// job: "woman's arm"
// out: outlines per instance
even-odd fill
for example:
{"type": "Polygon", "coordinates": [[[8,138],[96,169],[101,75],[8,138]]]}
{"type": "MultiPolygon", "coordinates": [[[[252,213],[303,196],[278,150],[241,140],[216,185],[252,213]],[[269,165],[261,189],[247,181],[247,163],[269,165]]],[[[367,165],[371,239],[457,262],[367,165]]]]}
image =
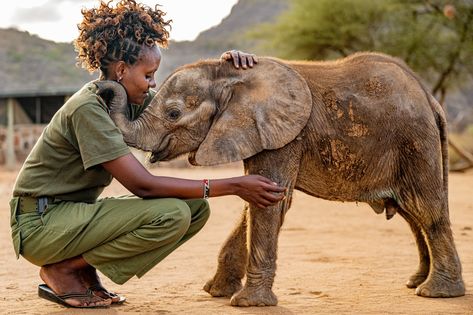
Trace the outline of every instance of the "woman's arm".
{"type": "MultiPolygon", "coordinates": [[[[157,176],[152,175],[130,152],[129,154],[108,162],[102,163],[103,167],[126,188],[131,192],[136,195],[143,198],[170,197],[187,199],[188,198],[203,198],[203,180],[192,180],[169,177],[157,176]]],[[[278,186],[270,180],[264,177],[257,175],[248,175],[244,176],[222,179],[214,179],[210,181],[210,197],[214,197],[228,195],[236,195],[249,202],[263,208],[275,203],[283,199],[285,188],[278,186]]]]}

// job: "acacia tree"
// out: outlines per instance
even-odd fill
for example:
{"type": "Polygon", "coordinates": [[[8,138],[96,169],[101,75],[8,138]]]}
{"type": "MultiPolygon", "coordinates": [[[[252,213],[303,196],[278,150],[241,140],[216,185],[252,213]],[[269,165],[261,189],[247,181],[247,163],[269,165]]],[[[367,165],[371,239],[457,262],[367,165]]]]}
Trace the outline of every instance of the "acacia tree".
{"type": "MultiPolygon", "coordinates": [[[[423,77],[432,93],[443,105],[448,92],[473,78],[473,0],[375,0],[292,0],[290,9],[278,19],[275,24],[265,26],[256,33],[260,39],[271,38],[271,42],[265,41],[266,50],[283,58],[294,59],[327,59],[341,57],[357,51],[381,51],[401,58],[423,77]]],[[[473,157],[450,141],[451,146],[468,162],[467,167],[473,167],[473,157]]]]}

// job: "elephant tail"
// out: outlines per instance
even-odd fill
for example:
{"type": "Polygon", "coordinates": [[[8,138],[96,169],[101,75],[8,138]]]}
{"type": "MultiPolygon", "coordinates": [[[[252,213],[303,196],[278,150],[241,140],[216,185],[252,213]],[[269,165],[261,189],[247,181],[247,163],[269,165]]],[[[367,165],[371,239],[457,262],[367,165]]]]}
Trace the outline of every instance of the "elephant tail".
{"type": "Polygon", "coordinates": [[[438,102],[432,97],[431,98],[430,102],[434,103],[438,109],[435,112],[436,116],[437,124],[439,128],[440,135],[441,151],[442,156],[443,178],[444,191],[446,200],[446,206],[448,210],[448,174],[449,170],[448,145],[448,138],[447,121],[443,110],[438,102]]]}

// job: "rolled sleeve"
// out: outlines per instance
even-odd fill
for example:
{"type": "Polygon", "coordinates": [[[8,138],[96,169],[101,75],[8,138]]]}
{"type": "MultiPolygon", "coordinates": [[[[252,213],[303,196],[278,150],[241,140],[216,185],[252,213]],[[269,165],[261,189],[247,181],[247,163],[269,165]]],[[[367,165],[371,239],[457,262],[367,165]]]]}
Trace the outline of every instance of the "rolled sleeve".
{"type": "Polygon", "coordinates": [[[82,158],[84,169],[88,169],[94,166],[105,162],[110,161],[130,153],[130,149],[123,140],[123,136],[119,128],[114,123],[106,111],[101,107],[94,104],[87,104],[78,108],[71,117],[72,130],[76,144],[82,158]]]}

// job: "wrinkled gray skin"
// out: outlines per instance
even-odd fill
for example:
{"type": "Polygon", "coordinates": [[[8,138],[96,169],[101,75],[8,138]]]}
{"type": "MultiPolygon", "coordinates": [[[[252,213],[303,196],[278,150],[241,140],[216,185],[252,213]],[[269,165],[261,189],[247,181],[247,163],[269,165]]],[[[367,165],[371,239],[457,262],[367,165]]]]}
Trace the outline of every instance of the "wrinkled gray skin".
{"type": "Polygon", "coordinates": [[[449,222],[447,180],[447,136],[445,115],[437,101],[428,94],[413,74],[402,61],[380,54],[362,53],[334,62],[292,62],[262,57],[253,70],[235,70],[228,61],[208,60],[179,68],[163,83],[150,105],[137,120],[130,122],[125,115],[126,95],[121,87],[109,82],[99,83],[102,90],[114,88],[115,97],[111,103],[111,114],[129,144],[152,153],[151,161],[168,160],[191,151],[189,160],[195,165],[211,165],[244,160],[245,174],[261,174],[286,187],[288,198],[276,205],[260,210],[251,204],[245,206],[242,219],[221,249],[216,275],[203,288],[213,296],[231,296],[231,304],[236,306],[277,305],[277,299],[272,290],[276,267],[278,233],[291,203],[293,189],[297,189],[313,196],[329,200],[367,202],[379,214],[385,209],[387,218],[398,213],[407,221],[415,237],[419,254],[419,267],[406,283],[409,288],[416,288],[416,295],[428,297],[452,297],[465,295],[460,261],[456,251],[449,222]],[[242,288],[241,279],[246,275],[248,279],[242,288]]]}

